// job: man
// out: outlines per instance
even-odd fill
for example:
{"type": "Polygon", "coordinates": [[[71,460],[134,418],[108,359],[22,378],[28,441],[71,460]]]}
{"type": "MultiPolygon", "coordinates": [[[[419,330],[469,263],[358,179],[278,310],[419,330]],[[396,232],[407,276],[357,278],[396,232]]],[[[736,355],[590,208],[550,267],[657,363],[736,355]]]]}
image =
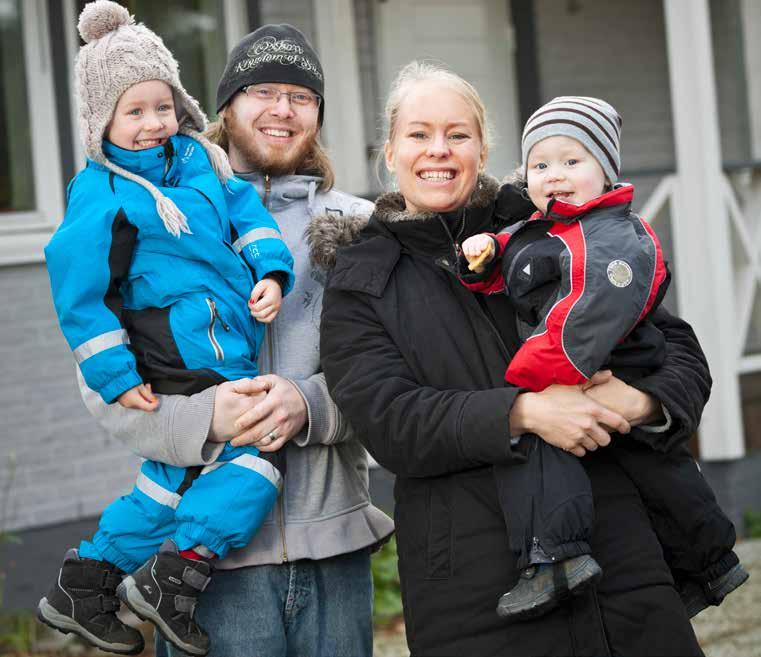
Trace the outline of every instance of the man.
{"type": "MultiPolygon", "coordinates": [[[[90,390],[82,390],[87,406],[107,429],[144,457],[179,466],[211,464],[222,443],[235,434],[234,444],[252,444],[280,459],[286,473],[284,487],[274,511],[246,549],[235,551],[219,564],[211,587],[204,595],[195,617],[211,636],[211,656],[228,657],[307,655],[314,657],[370,657],[372,653],[372,586],[369,557],[370,548],[389,536],[394,526],[388,517],[369,503],[366,454],[330,399],[319,362],[319,328],[324,277],[310,265],[304,231],[311,218],[318,215],[370,214],[373,204],[332,189],[334,171],[318,140],[324,114],[324,80],[320,60],[303,35],[290,25],[265,25],[242,39],[232,51],[217,90],[218,121],[209,128],[209,136],[227,151],[236,175],[252,183],[276,221],[295,260],[296,283],[266,335],[260,354],[260,372],[270,372],[254,379],[223,383],[196,396],[163,396],[158,410],[150,414],[103,404],[90,390]]],[[[178,657],[160,640],[156,655],[178,657]]],[[[239,247],[261,235],[235,235],[239,247]]]]}

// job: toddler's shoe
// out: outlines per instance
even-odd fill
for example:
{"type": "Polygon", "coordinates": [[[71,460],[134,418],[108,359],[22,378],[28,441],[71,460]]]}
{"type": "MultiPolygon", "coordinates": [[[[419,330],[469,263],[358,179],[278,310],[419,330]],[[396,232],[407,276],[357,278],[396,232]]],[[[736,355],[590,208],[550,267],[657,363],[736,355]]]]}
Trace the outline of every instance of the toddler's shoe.
{"type": "Polygon", "coordinates": [[[56,582],[38,604],[37,615],[40,621],[53,628],[66,634],[73,632],[100,649],[114,653],[131,655],[141,653],[144,647],[144,641],[140,631],[123,623],[116,615],[121,605],[114,592],[124,573],[110,563],[79,557],[77,549],[69,549],[66,554],[56,582]]]}
{"type": "Polygon", "coordinates": [[[562,599],[568,595],[578,595],[600,579],[602,571],[596,560],[589,555],[581,555],[560,562],[532,565],[522,571],[515,587],[503,595],[498,603],[497,614],[508,622],[514,622],[534,618],[544,614],[558,605],[562,599]]]}
{"type": "Polygon", "coordinates": [[[153,623],[167,641],[179,649],[191,655],[202,657],[208,653],[210,646],[208,635],[193,619],[198,596],[210,582],[211,565],[207,562],[187,559],[178,554],[176,546],[171,540],[166,540],[158,553],[151,557],[136,571],[121,582],[116,591],[118,597],[140,618],[153,623]]]}
{"type": "Polygon", "coordinates": [[[725,573],[702,585],[694,580],[687,580],[680,589],[680,595],[687,610],[688,616],[692,618],[710,606],[719,606],[725,597],[745,582],[749,577],[748,573],[739,562],[725,573]]]}

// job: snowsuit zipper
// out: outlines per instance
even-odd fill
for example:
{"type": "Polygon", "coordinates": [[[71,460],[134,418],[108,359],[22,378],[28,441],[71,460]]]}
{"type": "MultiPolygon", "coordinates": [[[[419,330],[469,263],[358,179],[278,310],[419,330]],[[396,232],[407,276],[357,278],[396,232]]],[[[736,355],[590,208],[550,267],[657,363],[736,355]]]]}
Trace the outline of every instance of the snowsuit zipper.
{"type": "Polygon", "coordinates": [[[224,322],[220,315],[215,302],[212,298],[207,297],[206,300],[210,313],[210,320],[207,331],[208,338],[214,350],[216,359],[221,361],[224,360],[224,352],[213,331],[218,318],[225,331],[230,332],[230,326],[224,322]]]}

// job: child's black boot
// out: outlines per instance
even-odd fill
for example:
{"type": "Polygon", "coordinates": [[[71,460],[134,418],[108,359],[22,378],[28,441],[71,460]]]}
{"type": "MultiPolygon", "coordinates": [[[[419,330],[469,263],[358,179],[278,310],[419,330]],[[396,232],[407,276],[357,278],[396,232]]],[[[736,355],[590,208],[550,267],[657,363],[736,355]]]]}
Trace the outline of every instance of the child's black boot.
{"type": "Polygon", "coordinates": [[[138,617],[154,624],[166,640],[179,649],[189,654],[201,657],[208,653],[210,646],[208,635],[193,619],[198,596],[210,582],[211,565],[207,562],[187,559],[178,554],[176,546],[171,540],[166,540],[157,554],[153,556],[135,572],[124,579],[117,589],[117,594],[138,617]]]}
{"type": "Polygon", "coordinates": [[[66,554],[57,579],[46,596],[41,599],[38,605],[37,615],[40,621],[64,633],[73,632],[102,650],[120,654],[138,654],[144,649],[144,640],[139,631],[123,623],[115,614],[121,606],[114,592],[124,573],[110,563],[79,557],[77,549],[69,549],[66,554]]]}
{"type": "MultiPolygon", "coordinates": [[[[733,564],[727,569],[708,580],[703,582],[693,579],[686,580],[678,589],[690,619],[710,606],[717,606],[721,604],[725,597],[739,587],[749,578],[749,574],[737,560],[736,554],[732,552],[733,564]]],[[[714,564],[714,569],[722,564],[714,564]]]]}
{"type": "Polygon", "coordinates": [[[497,609],[498,615],[509,622],[525,620],[541,616],[555,607],[568,595],[577,595],[599,580],[602,574],[602,569],[590,555],[581,555],[558,562],[532,565],[522,571],[516,586],[501,597],[497,609]]]}

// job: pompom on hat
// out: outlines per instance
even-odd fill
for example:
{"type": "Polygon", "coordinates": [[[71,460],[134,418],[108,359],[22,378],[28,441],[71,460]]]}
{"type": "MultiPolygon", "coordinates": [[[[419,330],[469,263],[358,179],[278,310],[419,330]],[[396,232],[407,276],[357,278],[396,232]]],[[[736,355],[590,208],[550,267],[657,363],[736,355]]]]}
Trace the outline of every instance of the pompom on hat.
{"type": "Polygon", "coordinates": [[[157,211],[168,231],[179,238],[181,232],[190,233],[186,218],[171,200],[165,196],[149,181],[110,162],[103,153],[102,141],[119,99],[124,92],[133,85],[150,80],[160,80],[169,85],[173,90],[180,133],[192,137],[204,147],[217,176],[223,183],[234,175],[224,151],[201,135],[207,124],[206,117],[195,99],[187,93],[180,81],[178,64],[159,36],[142,24],[136,22],[125,8],[110,0],[96,0],[85,6],[79,17],[78,30],[85,43],[80,49],[75,65],[76,83],[79,96],[79,121],[81,137],[87,157],[99,163],[118,174],[143,186],[156,200],[157,211]]]}

